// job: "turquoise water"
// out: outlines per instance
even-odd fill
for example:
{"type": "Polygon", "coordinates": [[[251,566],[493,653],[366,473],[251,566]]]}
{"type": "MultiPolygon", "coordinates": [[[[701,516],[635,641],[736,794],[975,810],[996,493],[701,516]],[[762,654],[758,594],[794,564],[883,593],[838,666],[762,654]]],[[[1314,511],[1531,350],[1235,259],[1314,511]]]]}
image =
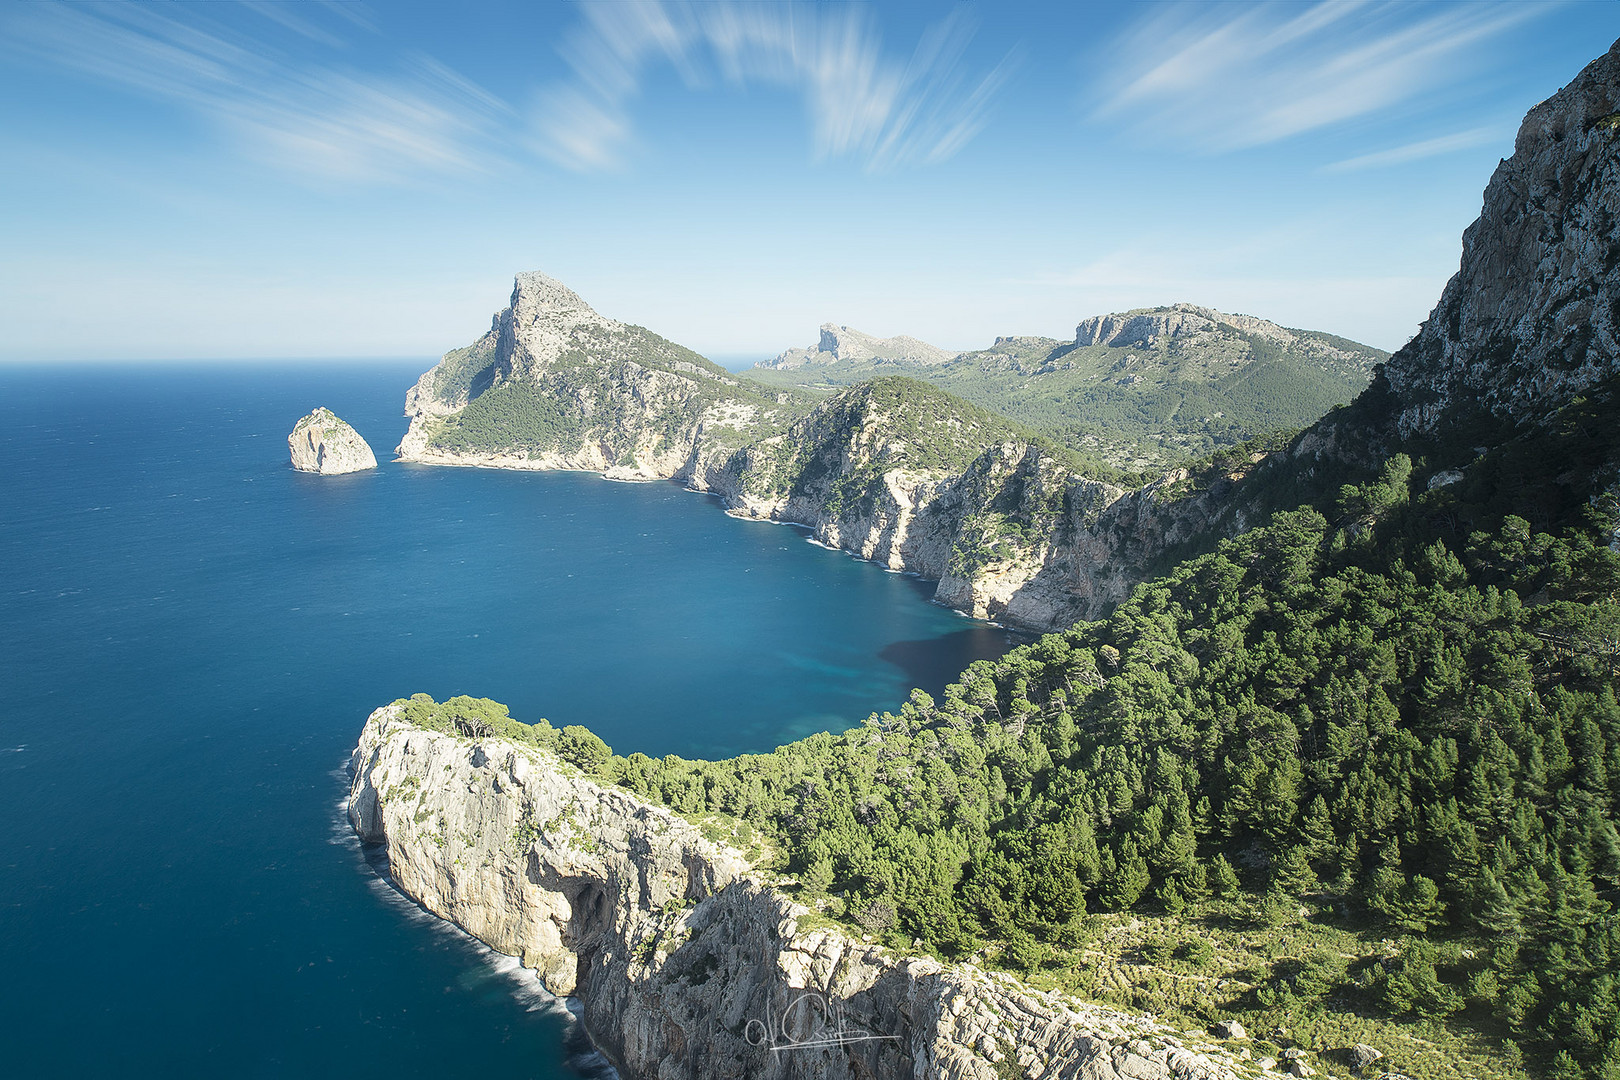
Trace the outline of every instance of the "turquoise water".
{"type": "Polygon", "coordinates": [[[935,690],[970,660],[1006,650],[1008,635],[926,603],[929,586],[806,543],[801,530],[727,518],[714,500],[668,484],[616,485],[585,474],[529,474],[393,465],[385,453],[404,431],[401,396],[423,364],[0,370],[0,467],[0,821],[0,1074],[23,1076],[465,1075],[566,1076],[592,1069],[564,1011],[507,964],[408,905],[382,883],[341,819],[345,759],[370,709],[409,692],[486,695],[508,703],[518,718],[588,724],[619,751],[710,756],[763,749],[897,705],[912,684],[935,690]],[[285,435],[299,415],[323,403],[354,424],[385,460],[379,471],[345,477],[309,477],[288,468],[285,435]]]}

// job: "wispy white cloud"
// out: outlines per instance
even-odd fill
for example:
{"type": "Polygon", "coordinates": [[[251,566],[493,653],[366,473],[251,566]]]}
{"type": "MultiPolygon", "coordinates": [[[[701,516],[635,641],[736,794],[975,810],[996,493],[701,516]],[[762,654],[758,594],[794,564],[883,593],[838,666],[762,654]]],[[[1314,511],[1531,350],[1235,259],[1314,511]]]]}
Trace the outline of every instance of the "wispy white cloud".
{"type": "Polygon", "coordinates": [[[1480,127],[1402,145],[1341,160],[1322,167],[1324,172],[1346,172],[1400,165],[1482,145],[1501,138],[1511,147],[1512,127],[1505,127],[1480,127]]]}
{"type": "Polygon", "coordinates": [[[1517,3],[1494,0],[1447,5],[1367,0],[1320,0],[1314,4],[1167,5],[1135,23],[1109,49],[1094,88],[1094,118],[1129,123],[1213,151],[1259,146],[1386,110],[1461,77],[1479,45],[1558,6],[1554,3],[1517,3]]]}
{"type": "Polygon", "coordinates": [[[886,53],[869,10],[856,6],[834,8],[790,3],[693,3],[656,0],[590,0],[580,5],[581,21],[567,36],[561,50],[574,76],[543,91],[537,103],[535,123],[540,151],[561,164],[584,171],[620,165],[635,131],[630,109],[652,67],[667,64],[691,88],[717,81],[740,88],[756,84],[791,88],[803,95],[817,156],[859,158],[873,170],[911,163],[935,163],[953,156],[982,129],[989,105],[1015,63],[1010,56],[986,71],[970,72],[964,57],[974,29],[960,8],[929,29],[908,57],[886,53]]]}
{"type": "MultiPolygon", "coordinates": [[[[500,143],[490,135],[515,117],[510,107],[458,74],[426,57],[409,58],[396,73],[383,76],[290,57],[270,44],[198,13],[201,5],[180,5],[173,16],[152,5],[12,4],[0,19],[0,48],[189,109],[214,121],[251,155],[274,167],[324,180],[394,182],[432,174],[461,174],[489,171],[502,163],[490,147],[500,143]]],[[[277,4],[251,5],[274,24],[311,43],[338,48],[343,37],[277,4]]]]}

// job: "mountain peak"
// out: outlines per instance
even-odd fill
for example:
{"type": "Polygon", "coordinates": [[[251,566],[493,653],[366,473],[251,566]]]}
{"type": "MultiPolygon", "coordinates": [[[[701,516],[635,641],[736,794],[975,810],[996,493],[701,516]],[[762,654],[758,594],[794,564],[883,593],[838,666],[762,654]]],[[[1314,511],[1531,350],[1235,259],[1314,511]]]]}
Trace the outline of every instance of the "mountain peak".
{"type": "Polygon", "coordinates": [[[525,310],[537,317],[543,313],[549,316],[564,315],[571,313],[601,317],[579,295],[556,279],[537,271],[526,271],[515,274],[511,303],[513,310],[525,310]]]}

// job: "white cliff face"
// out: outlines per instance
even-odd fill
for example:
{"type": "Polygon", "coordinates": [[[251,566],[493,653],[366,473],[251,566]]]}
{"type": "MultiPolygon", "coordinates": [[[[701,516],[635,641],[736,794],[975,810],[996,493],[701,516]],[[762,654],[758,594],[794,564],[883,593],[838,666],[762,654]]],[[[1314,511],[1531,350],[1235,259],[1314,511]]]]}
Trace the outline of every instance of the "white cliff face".
{"type": "Polygon", "coordinates": [[[378,465],[370,447],[354,429],[326,408],[320,407],[299,420],[288,438],[292,464],[295,469],[329,475],[374,469],[378,465]]]}
{"type": "Polygon", "coordinates": [[[625,326],[596,312],[578,295],[559,282],[542,273],[527,272],[516,275],[510,306],[498,316],[499,350],[505,379],[531,378],[557,361],[578,342],[623,331],[625,326]]]}
{"type": "Polygon", "coordinates": [[[706,841],[692,823],[617,789],[602,787],[543,751],[493,738],[473,739],[424,730],[405,722],[391,705],[371,714],[355,751],[349,817],[363,841],[385,844],[394,885],[428,909],[541,973],[552,991],[578,997],[588,1033],[629,1079],[710,1080],[745,1076],[773,1080],[851,1080],[875,1077],[993,1080],[1012,1064],[1036,1080],[1228,1080],[1241,1074],[1227,1053],[1144,1018],[1026,988],[1012,977],[891,953],[834,927],[809,928],[811,912],[782,894],[736,850],[706,841]]]}
{"type": "Polygon", "coordinates": [[[1481,217],[1464,233],[1461,264],[1418,336],[1385,364],[1383,374],[1398,400],[1397,432],[1403,436],[1434,432],[1450,418],[1483,411],[1510,422],[1535,421],[1582,391],[1620,371],[1620,93],[1620,46],[1619,42],[1566,87],[1528,113],[1517,135],[1514,154],[1500,164],[1486,189],[1481,217]]]}
{"type": "Polygon", "coordinates": [[[1153,570],[1165,552],[1205,530],[1239,531],[1248,523],[1242,501],[1225,501],[1211,491],[1186,498],[1175,493],[1188,474],[1180,469],[1134,491],[1076,474],[1035,446],[1017,439],[991,445],[960,471],[916,467],[893,461],[893,429],[882,415],[839,411],[836,398],[778,437],[747,448],[682,477],[692,487],[720,495],[733,515],[807,525],[816,541],[937,582],[934,601],[973,616],[1036,630],[1055,630],[1104,615],[1153,570]]]}

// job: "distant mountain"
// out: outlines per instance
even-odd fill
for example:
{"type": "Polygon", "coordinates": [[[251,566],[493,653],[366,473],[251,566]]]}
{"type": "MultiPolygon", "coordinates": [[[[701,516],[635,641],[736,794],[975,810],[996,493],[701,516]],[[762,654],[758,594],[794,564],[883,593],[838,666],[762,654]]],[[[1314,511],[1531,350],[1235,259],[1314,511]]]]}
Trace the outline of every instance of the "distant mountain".
{"type": "MultiPolygon", "coordinates": [[[[1321,332],[1286,328],[1262,319],[1185,304],[1088,317],[1079,324],[1072,342],[1040,337],[1001,337],[988,349],[958,354],[946,361],[912,359],[893,348],[886,354],[837,346],[824,327],[821,351],[792,350],[743,374],[768,385],[823,392],[885,373],[909,374],[1045,432],[1068,446],[1097,454],[1117,466],[1140,469],[1167,466],[1280,429],[1301,427],[1356,396],[1368,383],[1374,366],[1389,357],[1381,350],[1321,332]]],[[[883,344],[916,340],[894,337],[883,344]]]]}
{"type": "Polygon", "coordinates": [[[908,336],[880,338],[849,327],[829,323],[821,325],[818,344],[810,348],[786,350],[774,359],[757,365],[760,369],[791,370],[806,367],[824,367],[841,363],[889,363],[909,365],[938,365],[950,360],[955,354],[908,336]]]}

